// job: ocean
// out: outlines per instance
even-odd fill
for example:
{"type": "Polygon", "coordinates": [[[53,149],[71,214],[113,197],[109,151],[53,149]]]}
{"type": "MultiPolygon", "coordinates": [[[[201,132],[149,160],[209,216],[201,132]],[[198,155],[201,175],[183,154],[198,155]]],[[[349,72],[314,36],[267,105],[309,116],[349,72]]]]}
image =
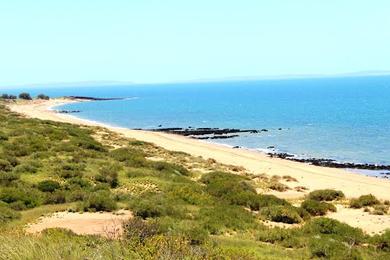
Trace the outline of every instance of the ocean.
{"type": "Polygon", "coordinates": [[[82,112],[73,115],[82,118],[106,123],[111,125],[132,128],[156,128],[160,125],[164,127],[205,127],[255,129],[265,129],[269,131],[256,134],[242,134],[238,137],[230,139],[217,139],[211,141],[222,144],[266,151],[268,147],[273,146],[275,152],[286,152],[301,157],[329,158],[342,162],[390,164],[390,76],[362,76],[352,77],[261,80],[138,85],[140,84],[79,86],[67,87],[56,86],[40,88],[4,90],[3,92],[16,93],[25,90],[35,95],[42,92],[53,97],[68,95],[77,95],[99,97],[123,97],[128,98],[123,100],[103,101],[68,104],[56,109],[78,110],[82,112]]]}

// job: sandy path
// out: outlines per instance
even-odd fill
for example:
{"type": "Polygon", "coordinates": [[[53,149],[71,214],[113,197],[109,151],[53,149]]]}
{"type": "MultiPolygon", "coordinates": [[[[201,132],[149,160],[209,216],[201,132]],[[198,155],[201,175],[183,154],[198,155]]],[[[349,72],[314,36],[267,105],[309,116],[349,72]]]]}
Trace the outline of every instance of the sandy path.
{"type": "Polygon", "coordinates": [[[49,216],[42,217],[35,223],[29,225],[26,229],[26,233],[39,233],[48,228],[61,228],[68,229],[78,234],[101,235],[110,238],[115,238],[120,236],[123,232],[122,223],[132,217],[131,211],[122,210],[117,212],[116,214],[108,212],[98,213],[85,212],[83,213],[59,212],[49,216]]]}
{"type": "MultiPolygon", "coordinates": [[[[191,139],[186,137],[169,134],[154,132],[131,130],[124,128],[112,127],[102,124],[86,120],[79,119],[73,116],[66,114],[61,114],[48,110],[53,106],[72,102],[76,102],[63,99],[55,99],[50,101],[28,102],[20,104],[13,104],[9,105],[10,109],[14,111],[25,115],[29,117],[86,125],[95,125],[104,126],[127,137],[133,138],[144,141],[150,142],[169,150],[186,152],[195,156],[201,156],[204,158],[212,158],[223,164],[228,164],[245,167],[249,171],[256,174],[265,173],[271,175],[289,175],[297,179],[299,183],[293,184],[306,187],[310,190],[323,189],[328,188],[341,190],[345,193],[347,197],[356,197],[361,195],[370,193],[382,199],[390,199],[390,181],[385,179],[381,179],[370,177],[348,172],[341,169],[335,169],[315,166],[274,158],[270,158],[264,154],[243,149],[235,149],[220,145],[207,143],[202,141],[191,139]]],[[[303,197],[301,193],[292,190],[287,192],[277,194],[278,196],[290,198],[294,198],[303,197]]]]}

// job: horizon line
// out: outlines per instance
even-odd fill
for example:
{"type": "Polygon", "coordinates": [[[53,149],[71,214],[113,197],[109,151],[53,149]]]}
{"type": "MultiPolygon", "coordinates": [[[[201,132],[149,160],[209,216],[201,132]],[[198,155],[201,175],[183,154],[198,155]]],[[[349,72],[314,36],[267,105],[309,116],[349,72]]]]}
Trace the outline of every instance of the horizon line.
{"type": "Polygon", "coordinates": [[[0,89],[20,88],[25,87],[31,88],[44,87],[55,87],[90,86],[96,84],[100,84],[101,86],[126,85],[151,85],[180,84],[203,83],[225,82],[246,81],[276,80],[310,79],[332,78],[355,77],[384,76],[390,75],[390,71],[366,71],[331,74],[286,74],[280,75],[248,76],[244,76],[216,78],[204,78],[188,80],[167,81],[157,82],[140,82],[128,81],[106,80],[74,81],[54,82],[38,83],[18,84],[6,86],[0,86],[0,89]]]}

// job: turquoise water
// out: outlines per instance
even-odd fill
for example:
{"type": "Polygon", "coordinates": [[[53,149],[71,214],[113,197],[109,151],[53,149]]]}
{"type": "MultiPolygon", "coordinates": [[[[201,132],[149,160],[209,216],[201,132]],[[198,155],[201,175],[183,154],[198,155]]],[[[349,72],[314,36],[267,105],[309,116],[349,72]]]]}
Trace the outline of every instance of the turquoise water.
{"type": "Polygon", "coordinates": [[[330,158],[345,162],[358,162],[384,164],[390,164],[390,76],[373,76],[369,77],[320,78],[281,80],[268,80],[232,82],[194,83],[148,85],[108,86],[54,88],[42,90],[36,89],[30,92],[34,93],[43,92],[52,96],[77,95],[100,97],[130,97],[126,100],[90,102],[65,105],[59,109],[79,110],[83,112],[74,115],[83,118],[130,128],[157,128],[159,124],[165,127],[202,127],[268,129],[270,131],[257,134],[244,134],[237,138],[212,141],[234,146],[236,145],[256,149],[264,149],[270,146],[275,146],[277,151],[291,153],[303,157],[330,158]]]}

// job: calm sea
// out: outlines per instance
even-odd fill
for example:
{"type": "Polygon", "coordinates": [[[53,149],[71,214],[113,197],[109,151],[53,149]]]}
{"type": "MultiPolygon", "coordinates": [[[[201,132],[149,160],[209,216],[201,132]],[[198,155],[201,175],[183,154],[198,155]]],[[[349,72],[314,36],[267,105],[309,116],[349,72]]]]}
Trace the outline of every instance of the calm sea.
{"type": "MultiPolygon", "coordinates": [[[[290,153],[303,157],[330,158],[345,162],[358,162],[384,164],[390,164],[390,76],[371,76],[366,77],[324,78],[277,80],[242,81],[228,82],[164,84],[147,85],[68,87],[54,87],[42,89],[27,89],[33,94],[43,92],[51,96],[80,95],[99,97],[129,97],[125,100],[92,102],[65,105],[60,109],[81,110],[76,116],[117,126],[132,128],[157,128],[160,124],[164,127],[203,127],[265,129],[270,131],[257,134],[244,134],[239,137],[231,139],[214,140],[219,143],[256,149],[263,149],[274,145],[277,151],[290,153]]],[[[22,89],[15,89],[7,92],[16,93],[22,89]]]]}

